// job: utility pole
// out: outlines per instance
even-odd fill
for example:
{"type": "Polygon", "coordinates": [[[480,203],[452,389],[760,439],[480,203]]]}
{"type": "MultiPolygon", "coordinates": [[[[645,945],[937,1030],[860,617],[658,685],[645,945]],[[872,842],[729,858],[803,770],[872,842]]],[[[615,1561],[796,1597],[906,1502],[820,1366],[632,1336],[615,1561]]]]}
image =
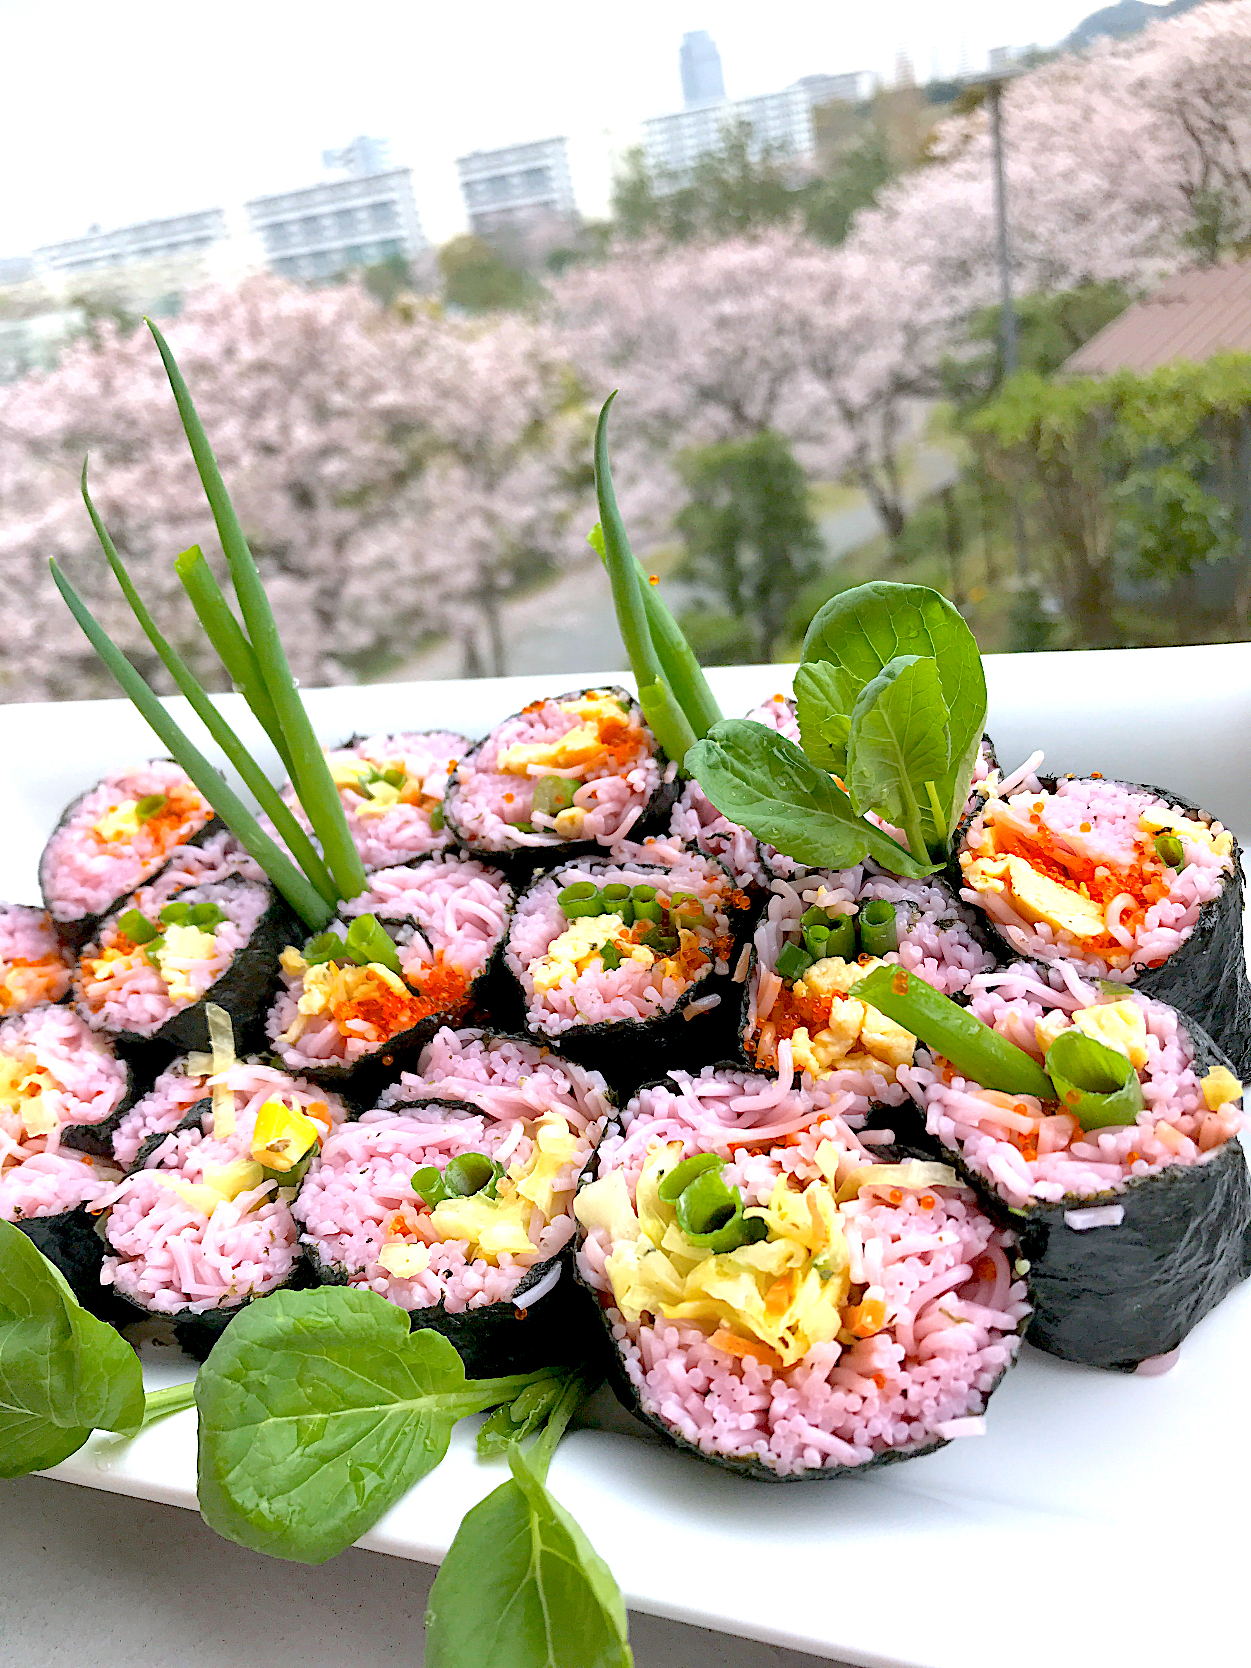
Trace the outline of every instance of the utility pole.
{"type": "MultiPolygon", "coordinates": [[[[1001,103],[1003,88],[1008,76],[989,76],[986,81],[992,162],[998,269],[999,273],[1001,354],[1004,377],[1010,377],[1017,371],[1019,363],[1016,320],[1012,288],[1005,167],[1004,162],[1001,103]]],[[[1029,559],[1021,507],[1015,492],[1010,493],[1017,581],[1027,583],[1030,574],[1029,559]]]]}

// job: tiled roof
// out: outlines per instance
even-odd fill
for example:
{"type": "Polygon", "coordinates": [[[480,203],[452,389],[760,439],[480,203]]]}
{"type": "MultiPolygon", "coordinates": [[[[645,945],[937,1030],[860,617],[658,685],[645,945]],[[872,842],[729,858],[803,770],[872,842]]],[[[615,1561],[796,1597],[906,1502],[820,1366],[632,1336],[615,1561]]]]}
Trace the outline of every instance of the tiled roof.
{"type": "Polygon", "coordinates": [[[1250,262],[1195,269],[1177,274],[1145,300],[1128,308],[1069,358],[1062,369],[1068,375],[1104,375],[1120,369],[1145,372],[1172,361],[1201,362],[1222,351],[1251,351],[1251,266],[1250,262]]]}

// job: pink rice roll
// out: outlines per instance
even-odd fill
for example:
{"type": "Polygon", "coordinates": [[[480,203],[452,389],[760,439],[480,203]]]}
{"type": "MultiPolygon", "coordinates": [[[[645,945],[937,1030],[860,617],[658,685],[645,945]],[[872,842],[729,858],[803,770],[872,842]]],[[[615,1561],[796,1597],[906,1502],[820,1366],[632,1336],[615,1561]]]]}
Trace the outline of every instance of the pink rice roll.
{"type": "Polygon", "coordinates": [[[373,1290],[410,1313],[413,1326],[430,1326],[451,1339],[474,1376],[530,1370],[541,1365],[585,1360],[597,1337],[594,1319],[571,1276],[572,1197],[610,1115],[602,1079],[542,1059],[535,1048],[522,1055],[513,1039],[487,1044],[468,1034],[443,1031],[432,1047],[471,1099],[431,1099],[430,1081],[406,1073],[380,1106],[332,1135],[304,1180],[294,1209],[317,1280],[373,1290]],[[488,1188],[461,1197],[452,1178],[469,1156],[493,1173],[488,1188]]]}
{"type": "Polygon", "coordinates": [[[69,992],[74,957],[59,935],[48,911],[33,906],[0,904],[0,1019],[24,1013],[37,1006],[61,1002],[69,992]]]}
{"type": "Polygon", "coordinates": [[[236,1060],[221,1076],[232,1103],[226,1127],[220,1130],[211,1095],[216,1079],[187,1072],[185,1063],[161,1076],[144,1111],[146,1125],[158,1125],[136,1146],[134,1167],[96,1204],[106,1210],[102,1282],[136,1311],[171,1322],[179,1345],[200,1360],[247,1301],[301,1280],[304,1274],[297,1230],[290,1210],[297,1189],[263,1173],[267,1157],[257,1123],[262,1110],[273,1101],[311,1121],[323,1143],[349,1114],[342,1100],[316,1085],[256,1061],[236,1060]],[[158,1126],[173,1115],[178,1120],[167,1133],[158,1126]]]}
{"type": "Polygon", "coordinates": [[[637,839],[660,832],[677,793],[677,766],[665,759],[636,702],[617,686],[600,686],[535,701],[506,720],[460,760],[443,804],[447,825],[464,848],[519,878],[553,862],[601,852],[627,838],[637,839]]]}
{"type": "Polygon", "coordinates": [[[768,902],[754,932],[750,963],[736,970],[743,976],[741,1048],[748,1063],[761,1070],[778,1071],[780,1045],[789,1039],[794,1069],[815,1081],[830,1073],[866,1072],[893,1083],[897,1067],[911,1061],[914,1041],[846,995],[852,984],[881,960],[907,968],[948,996],[962,993],[976,974],[993,968],[997,962],[974,915],[938,876],[912,881],[885,873],[870,861],[842,871],[797,868],[790,877],[777,876],[770,881],[768,902]],[[810,959],[802,917],[812,910],[824,911],[828,920],[851,918],[851,951],[810,959]],[[872,931],[861,924],[862,913],[872,903],[894,905],[896,948],[874,953],[872,931]]]}
{"type": "Polygon", "coordinates": [[[221,828],[211,808],[178,765],[169,760],[157,759],[105,779],[70,803],[44,849],[38,870],[44,904],[70,943],[81,942],[99,919],[112,911],[128,895],[157,876],[176,847],[198,843],[221,828]]]}
{"type": "Polygon", "coordinates": [[[154,1044],[198,1050],[211,1046],[204,1009],[210,1001],[230,1014],[239,1047],[258,1034],[277,979],[277,954],[290,935],[292,914],[269,881],[245,879],[238,871],[204,884],[178,884],[195,866],[175,872],[172,867],[149,887],[143,888],[100,924],[96,937],[81,951],[74,979],[76,1009],[92,1028],[132,1045],[154,1044]],[[132,940],[123,924],[134,911],[152,937],[132,940]],[[198,925],[186,918],[186,911],[213,910],[216,917],[198,925]],[[163,914],[180,908],[183,919],[164,921],[163,914]]]}
{"type": "Polygon", "coordinates": [[[345,942],[354,918],[372,913],[395,945],[401,971],[374,966],[358,967],[343,958],[310,966],[290,943],[280,957],[281,985],[268,1017],[267,1030],[276,1054],[288,1068],[327,1083],[352,1083],[357,1092],[373,1096],[394,1066],[416,1054],[441,1025],[457,1025],[478,1016],[492,1000],[498,958],[512,910],[513,891],[498,871],[458,854],[444,853],[410,864],[373,872],[366,891],[344,904],[330,931],[345,942]]]}
{"type": "Polygon", "coordinates": [[[920,1107],[934,1150],[955,1163],[993,1212],[1019,1229],[1036,1311],[1029,1336],[1041,1349],[1084,1364],[1125,1370],[1174,1350],[1202,1316],[1251,1271],[1251,1181],[1238,1135],[1244,1124],[1240,1085],[1224,1054],[1194,1020],[1132,988],[1083,980],[1070,964],[1022,963],[972,979],[967,992],[971,1012],[1041,1064],[1056,1037],[1074,1029],[1126,1056],[1138,1080],[1142,1104],[1132,1122],[1086,1128],[1065,1103],[990,1091],[920,1049],[914,1066],[899,1070],[898,1079],[920,1107]]]}
{"type": "MultiPolygon", "coordinates": [[[[342,747],[328,750],[327,761],[339,789],[351,838],[367,870],[405,864],[449,848],[453,838],[444,826],[442,804],[447,785],[458,761],[473,745],[461,734],[448,731],[414,731],[351,737],[342,747]]],[[[290,783],[281,792],[305,831],[312,829],[290,783]]]]}
{"type": "Polygon", "coordinates": [[[796,1089],[764,1118],[758,1103],[768,1080],[720,1067],[694,1077],[681,1072],[642,1091],[598,1148],[594,1176],[577,1197],[577,1276],[596,1297],[614,1356],[611,1380],[623,1404],[675,1445],[737,1473],[772,1481],[827,1479],[929,1452],[956,1436],[980,1434],[988,1398],[1015,1356],[1029,1307],[1011,1232],[998,1228],[946,1165],[888,1163],[861,1141],[828,1085],[796,1089]],[[684,1186],[665,1199],[663,1178],[701,1154],[713,1162],[686,1184],[728,1193],[744,1227],[737,1244],[703,1247],[687,1233],[725,1220],[726,1210],[703,1219],[710,1196],[692,1204],[684,1186]]]}
{"type": "Polygon", "coordinates": [[[1251,990],[1243,950],[1243,880],[1237,839],[1209,813],[1161,789],[1094,776],[1030,777],[1031,786],[993,792],[963,826],[952,869],[964,900],[980,911],[1009,957],[1072,964],[1083,978],[1118,981],[1200,1016],[1242,1074],[1251,1076],[1251,990]]]}

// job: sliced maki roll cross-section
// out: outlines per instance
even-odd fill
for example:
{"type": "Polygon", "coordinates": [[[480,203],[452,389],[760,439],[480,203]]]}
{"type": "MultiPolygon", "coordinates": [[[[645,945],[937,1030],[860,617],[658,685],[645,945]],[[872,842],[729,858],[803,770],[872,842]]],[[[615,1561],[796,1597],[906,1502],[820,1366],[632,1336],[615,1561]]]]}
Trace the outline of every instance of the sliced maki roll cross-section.
{"type": "Polygon", "coordinates": [[[966,825],[957,855],[961,896],[981,909],[1011,954],[1049,963],[1070,961],[1084,977],[1124,982],[1200,1016],[1243,1074],[1251,1073],[1251,991],[1243,952],[1241,863],[1237,842],[1218,820],[1154,788],[1094,777],[1041,778],[1039,789],[992,795],[966,825]]]}
{"type": "Polygon", "coordinates": [[[468,858],[441,854],[422,862],[373,872],[368,889],[342,906],[338,921],[298,949],[289,945],[280,956],[282,986],[268,1018],[268,1032],[279,1058],[293,1071],[306,1072],[325,1082],[357,1080],[378,1085],[385,1070],[417,1052],[440,1026],[470,1020],[487,993],[512,908],[513,892],[500,873],[468,858]]]}
{"type": "Polygon", "coordinates": [[[74,958],[59,936],[48,911],[30,906],[0,904],[0,1019],[27,1012],[33,1007],[62,1001],[69,991],[74,958]]]}
{"type": "Polygon", "coordinates": [[[861,1072],[893,1084],[898,1067],[911,1063],[917,1040],[907,1030],[847,993],[871,968],[886,963],[901,965],[948,995],[964,990],[974,975],[996,966],[971,913],[938,878],[914,881],[887,875],[868,864],[842,871],[805,870],[772,880],[767,910],[756,928],[743,1008],[742,1047],[749,1061],[762,1070],[779,1070],[781,1050],[788,1043],[793,1069],[818,1080],[834,1073],[861,1072]]]}
{"type": "Polygon", "coordinates": [[[158,759],[104,780],[69,805],[41,855],[39,875],[44,904],[68,939],[81,943],[97,920],[110,912],[124,898],[158,874],[175,848],[200,841],[213,830],[214,812],[179,766],[170,761],[158,759]]]}
{"type": "Polygon", "coordinates": [[[526,875],[536,867],[609,847],[622,839],[659,832],[676,795],[676,765],[665,759],[638,706],[623,689],[606,686],[536,701],[503,722],[460,761],[444,802],[447,825],[466,849],[514,875],[526,875]]]}
{"type": "Polygon", "coordinates": [[[932,1450],[952,1437],[980,1433],[987,1398],[1014,1357],[1028,1306],[1010,1234],[998,1229],[945,1164],[879,1164],[823,1096],[800,1090],[787,1134],[737,1131],[726,1116],[727,1101],[754,1102],[744,1073],[719,1072],[648,1087],[626,1110],[623,1133],[602,1141],[595,1179],[581,1189],[574,1208],[581,1228],[578,1273],[598,1296],[616,1355],[615,1388],[625,1404],[670,1440],[736,1472],[776,1481],[828,1478],[932,1450]]]}
{"type": "MultiPolygon", "coordinates": [[[[1051,1353],[1097,1367],[1129,1368],[1174,1351],[1198,1320],[1251,1271],[1251,1185],[1240,1141],[1242,1086],[1225,1057],[1193,1020],[1135,990],[1081,981],[1071,967],[1022,963],[972,981],[968,1010],[915,1018],[927,1041],[914,1066],[897,1074],[923,1110],[928,1134],[978,1188],[989,1207],[1019,1232],[1035,1310],[1030,1340],[1051,1353]],[[969,1026],[989,1026],[969,1043],[969,1026]]],[[[898,986],[878,999],[906,1003],[917,993],[898,986]]]]}
{"type": "Polygon", "coordinates": [[[98,1312],[101,1306],[99,1275],[102,1250],[90,1211],[120,1175],[107,1158],[110,1136],[131,1097],[131,1074],[126,1064],[67,1007],[45,1006],[0,1024],[0,1217],[21,1227],[44,1254],[59,1266],[81,1301],[98,1312]]]}
{"type": "Polygon", "coordinates": [[[404,1074],[375,1110],[336,1132],[310,1170],[295,1208],[319,1279],[372,1289],[410,1312],[413,1325],[434,1327],[452,1339],[472,1375],[522,1371],[559,1361],[583,1361],[600,1346],[593,1313],[586,1313],[567,1264],[575,1227],[571,1207],[578,1180],[605,1127],[612,1106],[603,1079],[516,1040],[444,1030],[423,1054],[418,1074],[404,1074]]]}
{"type": "Polygon", "coordinates": [[[312,1084],[251,1061],[235,1061],[214,1080],[212,1096],[183,1111],[174,1130],[139,1149],[140,1164],[99,1201],[107,1208],[102,1282],[139,1312],[172,1322],[179,1344],[201,1360],[244,1303],[293,1282],[301,1274],[302,1260],[291,1204],[299,1181],[329,1133],[347,1117],[341,1100],[312,1084]]]}

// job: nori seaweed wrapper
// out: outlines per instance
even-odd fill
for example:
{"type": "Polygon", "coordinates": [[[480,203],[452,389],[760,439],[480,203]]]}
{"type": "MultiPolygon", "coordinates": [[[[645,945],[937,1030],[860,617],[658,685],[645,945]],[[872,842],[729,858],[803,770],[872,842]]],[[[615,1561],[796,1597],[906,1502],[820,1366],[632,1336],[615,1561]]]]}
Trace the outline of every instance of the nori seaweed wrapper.
{"type": "MultiPolygon", "coordinates": [[[[88,939],[98,924],[121,907],[127,898],[137,887],[132,886],[115,898],[103,909],[68,921],[53,919],[64,943],[73,950],[79,949],[88,939]]],[[[149,886],[167,867],[178,849],[188,846],[202,846],[217,834],[226,832],[226,825],[214,811],[203,825],[167,851],[141,878],[139,886],[149,886]]],[[[49,848],[55,836],[71,819],[78,808],[107,778],[102,778],[71,800],[64,809],[41,854],[38,872],[40,889],[45,908],[52,912],[53,906],[46,870],[49,848]]]]}
{"type": "MultiPolygon", "coordinates": [[[[265,887],[269,900],[249,939],[237,950],[219,977],[196,1001],[176,1011],[153,1033],[143,1034],[121,1026],[106,1025],[96,1033],[110,1037],[120,1050],[154,1077],[175,1054],[212,1048],[205,1009],[211,1003],[230,1014],[236,1045],[241,1051],[264,1041],[264,1019],[278,980],[277,957],[296,929],[295,919],[282,896],[268,883],[230,875],[205,885],[205,890],[265,887]]],[[[90,1023],[96,1015],[79,999],[76,1010],[90,1023]]],[[[93,947],[88,944],[82,955],[87,956],[93,947]]],[[[188,887],[173,896],[198,889],[188,887]]]]}
{"type": "MultiPolygon", "coordinates": [[[[114,1056],[126,1071],[126,1087],[121,1102],[108,1118],[93,1124],[67,1124],[62,1126],[60,1133],[61,1146],[112,1160],[112,1138],[123,1117],[151,1084],[145,1073],[136,1069],[136,1064],[114,1049],[114,1056]]],[[[98,1037],[99,1041],[107,1043],[109,1039],[98,1037]]]]}
{"type": "Polygon", "coordinates": [[[126,1306],[99,1279],[106,1248],[97,1230],[100,1218],[91,1214],[85,1205],[57,1214],[24,1218],[13,1223],[63,1275],[80,1304],[92,1314],[118,1327],[131,1317],[126,1306]]]}
{"type": "MultiPolygon", "coordinates": [[[[1244,886],[1241,846],[1231,830],[1233,874],[1224,877],[1219,895],[1201,906],[1197,922],[1180,947],[1159,966],[1141,968],[1127,987],[1188,1013],[1202,1015],[1212,1037],[1228,1055],[1239,1078],[1251,1078],[1251,982],[1248,978],[1243,922],[1244,886]]],[[[1160,787],[1112,778],[1099,778],[1117,786],[1155,796],[1190,819],[1207,823],[1217,819],[1185,798],[1160,787]]],[[[970,825],[981,810],[980,804],[963,818],[953,844],[948,878],[958,893],[963,883],[958,859],[970,825]]],[[[993,937],[1005,947],[1007,961],[1020,959],[1023,952],[1006,938],[993,917],[985,917],[993,937]]],[[[1044,790],[1051,794],[1061,777],[1038,776],[1044,790]]],[[[1089,780],[1069,775],[1064,780],[1089,780]]]]}
{"type": "MultiPolygon", "coordinates": [[[[489,736],[473,746],[460,762],[449,784],[444,803],[445,824],[465,853],[501,870],[513,884],[523,885],[534,873],[587,857],[607,858],[610,849],[594,840],[552,841],[541,846],[491,847],[466,830],[458,818],[455,801],[463,764],[473,764],[489,736]]],[[[681,788],[677,778],[665,782],[665,756],[657,743],[655,755],[661,766],[662,780],[629,832],[630,839],[641,841],[650,836],[662,836],[667,832],[668,820],[681,788]]],[[[623,688],[605,684],[569,691],[543,699],[560,703],[598,692],[626,701],[644,729],[646,725],[637,702],[623,688]]]]}
{"type": "MultiPolygon", "coordinates": [[[[948,1439],[935,1435],[932,1440],[908,1449],[887,1449],[861,1464],[811,1467],[783,1474],[754,1455],[740,1458],[705,1451],[644,1406],[637,1388],[628,1376],[608,1312],[610,1297],[584,1279],[574,1259],[575,1277],[598,1314],[602,1340],[603,1369],[608,1383],[622,1407],[671,1446],[731,1474],[774,1484],[818,1483],[860,1476],[891,1464],[931,1454],[948,1445],[948,1439]]],[[[913,1154],[902,1147],[877,1148],[882,1163],[893,1163],[913,1154]]],[[[1014,1355],[983,1394],[987,1402],[1016,1359],[1014,1355]]],[[[598,1157],[584,1171],[578,1190],[598,1178],[598,1157]]],[[[723,1062],[726,1070],[739,1071],[743,1069],[740,1061],[723,1062]]],[[[580,1247],[584,1234],[579,1226],[577,1243],[580,1247]]],[[[1017,1329],[1023,1333],[1029,1317],[1017,1329]]]]}

